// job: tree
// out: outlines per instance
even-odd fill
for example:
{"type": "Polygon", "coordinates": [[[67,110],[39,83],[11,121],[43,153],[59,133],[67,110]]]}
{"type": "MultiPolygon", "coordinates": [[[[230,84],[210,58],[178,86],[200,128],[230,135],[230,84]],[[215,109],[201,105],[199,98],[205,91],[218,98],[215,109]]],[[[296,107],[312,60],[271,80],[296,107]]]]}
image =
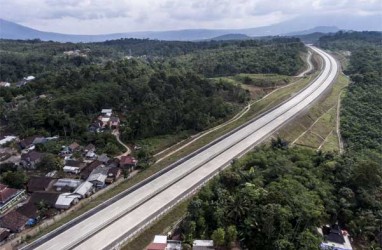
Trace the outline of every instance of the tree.
{"type": "Polygon", "coordinates": [[[50,154],[46,154],[37,165],[36,168],[42,171],[49,172],[55,170],[59,170],[61,166],[61,164],[60,160],[57,156],[50,154]]]}
{"type": "Polygon", "coordinates": [[[225,236],[227,244],[229,244],[236,241],[237,239],[237,231],[236,226],[232,225],[230,227],[229,225],[226,231],[226,238],[225,236]]]}
{"type": "Polygon", "coordinates": [[[223,246],[225,243],[225,232],[223,228],[219,228],[215,230],[214,230],[211,236],[211,239],[215,242],[213,243],[217,246],[223,246]]]}
{"type": "Polygon", "coordinates": [[[20,171],[13,172],[9,171],[2,175],[2,182],[12,188],[20,189],[25,187],[24,186],[24,185],[27,180],[27,177],[25,173],[26,172],[20,171]]]}

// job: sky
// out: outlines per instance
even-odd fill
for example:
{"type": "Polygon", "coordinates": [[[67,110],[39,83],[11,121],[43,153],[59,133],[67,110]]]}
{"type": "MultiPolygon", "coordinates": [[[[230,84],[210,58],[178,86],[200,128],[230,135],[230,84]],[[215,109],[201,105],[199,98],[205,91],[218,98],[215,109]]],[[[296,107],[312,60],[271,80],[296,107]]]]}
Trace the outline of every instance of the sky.
{"type": "Polygon", "coordinates": [[[376,0],[0,0],[0,18],[11,21],[40,30],[71,34],[101,34],[140,31],[157,31],[201,28],[216,29],[251,28],[270,25],[305,15],[323,15],[331,14],[340,16],[345,15],[365,16],[369,15],[382,14],[382,0],[376,0]]]}

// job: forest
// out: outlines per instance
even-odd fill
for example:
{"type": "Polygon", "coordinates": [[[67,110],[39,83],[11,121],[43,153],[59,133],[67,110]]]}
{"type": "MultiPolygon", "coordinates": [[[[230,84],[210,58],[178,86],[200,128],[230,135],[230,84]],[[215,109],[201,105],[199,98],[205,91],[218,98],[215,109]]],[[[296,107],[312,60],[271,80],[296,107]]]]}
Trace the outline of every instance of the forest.
{"type": "Polygon", "coordinates": [[[297,73],[303,64],[299,56],[306,48],[297,40],[291,38],[265,41],[207,42],[167,42],[133,39],[126,39],[101,43],[77,44],[34,41],[1,41],[1,80],[15,80],[27,75],[37,76],[35,80],[20,88],[13,87],[3,88],[0,94],[0,113],[2,122],[10,131],[23,137],[36,134],[49,135],[59,135],[88,142],[89,134],[87,128],[102,108],[111,108],[116,111],[122,120],[121,133],[123,141],[131,141],[148,137],[176,133],[180,131],[200,131],[220,122],[232,115],[248,101],[249,96],[246,91],[229,83],[215,82],[206,77],[233,74],[237,72],[262,73],[282,73],[290,75],[297,73]],[[87,51],[85,55],[75,56],[64,55],[63,51],[76,50],[87,51]],[[205,51],[208,57],[195,63],[194,58],[200,57],[205,51]],[[126,58],[130,53],[135,56],[126,58]],[[203,72],[200,68],[209,69],[203,72]]]}
{"type": "Polygon", "coordinates": [[[181,66],[191,68],[197,72],[210,76],[227,75],[235,73],[281,73],[290,75],[296,72],[304,65],[297,53],[306,49],[298,39],[292,38],[275,38],[267,41],[256,40],[242,41],[214,41],[192,42],[163,41],[143,39],[122,39],[96,43],[71,43],[43,42],[39,40],[0,40],[0,54],[1,58],[0,65],[0,81],[16,82],[28,75],[40,76],[50,71],[55,71],[65,69],[71,70],[85,65],[104,64],[110,61],[120,60],[124,58],[139,58],[148,63],[155,61],[175,67],[181,66]],[[68,56],[63,53],[77,50],[85,52],[80,55],[68,56]],[[206,70],[202,70],[205,66],[206,70]]]}
{"type": "Polygon", "coordinates": [[[349,232],[353,239],[353,245],[358,249],[381,249],[381,243],[378,238],[381,234],[382,214],[382,158],[381,154],[382,122],[381,88],[382,50],[380,33],[370,32],[341,32],[334,35],[322,37],[319,43],[324,48],[334,50],[347,50],[351,52],[348,67],[345,72],[352,80],[342,103],[341,114],[341,133],[344,140],[346,152],[341,156],[331,152],[325,152],[296,148],[288,148],[287,143],[280,139],[272,141],[271,145],[256,149],[241,159],[234,162],[231,167],[223,172],[203,189],[199,193],[191,202],[188,208],[187,216],[182,225],[183,238],[190,243],[196,238],[213,239],[216,244],[223,248],[236,243],[247,249],[318,249],[322,237],[316,232],[316,227],[330,223],[337,223],[349,232]]]}

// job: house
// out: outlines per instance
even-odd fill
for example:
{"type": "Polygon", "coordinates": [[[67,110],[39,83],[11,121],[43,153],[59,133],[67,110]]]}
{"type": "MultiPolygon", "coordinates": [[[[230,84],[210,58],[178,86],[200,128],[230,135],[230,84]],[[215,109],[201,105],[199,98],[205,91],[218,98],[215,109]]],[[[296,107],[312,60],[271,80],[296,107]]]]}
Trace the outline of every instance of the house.
{"type": "Polygon", "coordinates": [[[107,173],[107,177],[105,181],[106,184],[110,184],[117,180],[121,175],[121,169],[118,167],[110,167],[107,173]]]}
{"type": "Polygon", "coordinates": [[[47,138],[43,137],[37,137],[33,140],[32,144],[33,142],[33,145],[39,144],[43,144],[47,142],[48,140],[47,138]]]}
{"type": "Polygon", "coordinates": [[[213,240],[195,240],[193,241],[193,245],[192,249],[195,250],[205,250],[214,249],[214,244],[213,240]]]}
{"type": "Polygon", "coordinates": [[[0,228],[0,242],[4,241],[10,234],[10,230],[6,228],[0,228]]]}
{"type": "Polygon", "coordinates": [[[0,227],[9,229],[11,233],[17,233],[23,230],[28,220],[28,218],[14,210],[1,217],[0,220],[0,227]]]}
{"type": "Polygon", "coordinates": [[[11,154],[6,152],[2,152],[1,154],[0,152],[0,162],[4,161],[11,157],[11,154]]]}
{"type": "Polygon", "coordinates": [[[79,197],[70,193],[62,193],[64,194],[60,194],[55,204],[55,208],[60,209],[67,209],[71,207],[71,205],[76,204],[78,203],[79,199],[79,197]]]}
{"type": "Polygon", "coordinates": [[[92,195],[93,194],[95,190],[94,189],[93,183],[86,181],[82,183],[73,191],[73,194],[79,195],[81,199],[82,198],[86,198],[92,195]]]}
{"type": "Polygon", "coordinates": [[[25,191],[23,190],[19,190],[11,188],[10,188],[6,185],[0,183],[0,213],[4,211],[18,202],[24,197],[25,191]]]}
{"type": "Polygon", "coordinates": [[[0,87],[9,87],[12,85],[8,82],[0,82],[0,87]]]}
{"type": "Polygon", "coordinates": [[[86,159],[96,159],[97,157],[97,156],[95,152],[95,146],[92,144],[88,144],[84,149],[84,155],[86,159]]]}
{"type": "Polygon", "coordinates": [[[15,140],[17,137],[15,136],[0,136],[0,146],[6,145],[5,144],[15,140]]]}
{"type": "Polygon", "coordinates": [[[34,192],[31,196],[29,202],[30,202],[38,206],[39,204],[43,203],[47,205],[49,207],[54,207],[60,193],[54,192],[47,192],[42,191],[38,192],[34,192]]]}
{"type": "Polygon", "coordinates": [[[28,81],[28,82],[33,80],[36,78],[33,76],[26,76],[28,77],[24,77],[24,80],[28,81]]]}
{"type": "Polygon", "coordinates": [[[19,88],[27,84],[29,82],[27,80],[23,79],[22,80],[18,82],[15,84],[17,88],[18,86],[19,88]]]}
{"type": "Polygon", "coordinates": [[[105,165],[101,165],[99,166],[93,170],[87,179],[87,181],[91,182],[96,188],[102,188],[105,186],[105,182],[107,177],[107,174],[109,170],[109,168],[104,166],[105,165]]]}
{"type": "Polygon", "coordinates": [[[24,204],[15,210],[19,213],[30,219],[36,219],[38,215],[38,209],[36,205],[32,202],[26,202],[28,203],[24,204]]]}
{"type": "Polygon", "coordinates": [[[63,167],[63,171],[67,173],[79,174],[81,171],[86,165],[86,164],[80,161],[72,160],[66,160],[65,162],[65,166],[63,167]]]}
{"type": "Polygon", "coordinates": [[[110,160],[110,158],[105,154],[101,154],[103,155],[98,156],[97,160],[105,164],[109,162],[110,160]]]}
{"type": "Polygon", "coordinates": [[[103,127],[102,126],[102,122],[99,120],[94,121],[91,125],[90,125],[88,129],[89,131],[94,133],[97,132],[97,133],[102,131],[103,127]]]}
{"type": "Polygon", "coordinates": [[[28,137],[20,141],[19,146],[20,144],[21,149],[30,149],[34,147],[34,143],[33,145],[34,140],[39,136],[30,136],[32,137],[28,137]]]}
{"type": "Polygon", "coordinates": [[[35,151],[28,151],[30,152],[21,155],[21,158],[20,163],[24,168],[35,169],[37,164],[41,162],[42,158],[46,155],[43,153],[42,153],[35,151]]]}
{"type": "Polygon", "coordinates": [[[117,117],[114,116],[110,118],[109,123],[109,127],[114,128],[115,128],[119,127],[120,123],[120,119],[117,117]]]}
{"type": "Polygon", "coordinates": [[[133,156],[127,155],[129,156],[122,156],[120,162],[120,167],[123,168],[127,169],[131,171],[132,170],[137,166],[138,162],[133,156]]]}
{"type": "Polygon", "coordinates": [[[62,148],[59,154],[61,156],[66,156],[71,155],[71,151],[69,147],[67,146],[62,146],[62,148]]]}
{"type": "Polygon", "coordinates": [[[167,245],[166,250],[182,250],[182,241],[176,240],[167,240],[167,245]]]}
{"type": "Polygon", "coordinates": [[[153,242],[145,249],[150,250],[166,250],[167,248],[167,236],[159,235],[155,235],[153,242]]]}
{"type": "Polygon", "coordinates": [[[57,179],[43,176],[39,177],[38,177],[35,176],[30,178],[27,184],[27,191],[31,193],[32,192],[42,191],[46,191],[50,190],[53,186],[57,179]]]}
{"type": "Polygon", "coordinates": [[[320,249],[325,250],[352,250],[352,247],[349,239],[349,235],[347,231],[341,229],[338,224],[335,224],[331,226],[327,225],[321,228],[318,228],[318,232],[323,236],[324,240],[320,245],[320,249]]]}
{"type": "Polygon", "coordinates": [[[84,151],[85,153],[90,152],[95,152],[96,149],[94,145],[90,143],[90,144],[87,145],[84,149],[84,151]]]}
{"type": "Polygon", "coordinates": [[[72,153],[77,151],[80,150],[80,145],[78,143],[74,142],[68,146],[69,149],[72,153]]]}
{"type": "Polygon", "coordinates": [[[93,160],[97,159],[98,156],[97,155],[94,151],[89,151],[85,154],[85,158],[88,160],[93,160]]]}
{"type": "Polygon", "coordinates": [[[81,179],[86,180],[94,169],[95,169],[101,165],[103,165],[104,164],[100,161],[96,160],[92,162],[83,169],[80,174],[81,178],[81,179]]]}
{"type": "Polygon", "coordinates": [[[82,180],[66,178],[62,178],[64,179],[58,179],[56,183],[53,184],[53,185],[57,192],[68,191],[74,191],[82,182],[82,180]]]}
{"type": "Polygon", "coordinates": [[[112,109],[102,109],[101,111],[101,115],[104,116],[110,117],[112,114],[112,109]]]}
{"type": "Polygon", "coordinates": [[[119,167],[120,160],[118,158],[114,158],[110,160],[107,165],[109,167],[119,167]]]}

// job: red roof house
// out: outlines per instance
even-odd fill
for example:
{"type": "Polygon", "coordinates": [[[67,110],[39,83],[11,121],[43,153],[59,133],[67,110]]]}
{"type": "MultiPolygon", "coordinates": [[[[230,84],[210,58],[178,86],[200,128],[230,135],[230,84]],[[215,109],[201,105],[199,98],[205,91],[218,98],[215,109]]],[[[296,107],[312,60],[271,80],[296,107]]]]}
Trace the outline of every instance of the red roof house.
{"type": "Polygon", "coordinates": [[[0,206],[3,205],[9,201],[15,196],[17,195],[18,191],[17,189],[9,188],[9,187],[5,185],[0,183],[0,206]]]}
{"type": "Polygon", "coordinates": [[[137,166],[138,162],[138,160],[136,160],[133,156],[127,155],[129,156],[122,156],[120,162],[120,166],[123,168],[133,168],[137,166]]]}

